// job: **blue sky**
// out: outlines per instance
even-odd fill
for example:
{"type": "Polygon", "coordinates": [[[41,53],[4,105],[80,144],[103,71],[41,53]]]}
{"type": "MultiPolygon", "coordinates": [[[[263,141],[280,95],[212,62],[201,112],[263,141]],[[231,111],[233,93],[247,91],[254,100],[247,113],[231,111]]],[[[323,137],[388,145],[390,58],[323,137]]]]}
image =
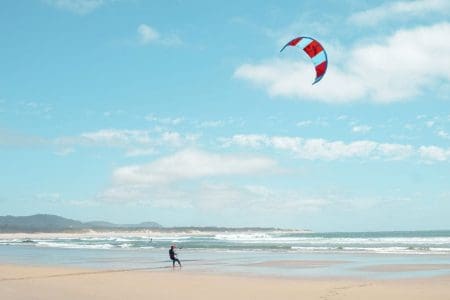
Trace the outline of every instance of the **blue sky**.
{"type": "Polygon", "coordinates": [[[100,219],[124,223],[152,220],[167,226],[195,225],[296,227],[322,231],[345,230],[405,230],[450,228],[450,39],[450,3],[444,0],[414,1],[277,1],[249,1],[230,3],[217,1],[68,0],[4,1],[0,13],[0,214],[26,215],[37,213],[51,213],[85,221],[100,219]],[[304,53],[289,49],[280,54],[279,49],[289,40],[300,35],[316,37],[328,51],[329,69],[322,81],[312,87],[314,68],[304,53]]]}

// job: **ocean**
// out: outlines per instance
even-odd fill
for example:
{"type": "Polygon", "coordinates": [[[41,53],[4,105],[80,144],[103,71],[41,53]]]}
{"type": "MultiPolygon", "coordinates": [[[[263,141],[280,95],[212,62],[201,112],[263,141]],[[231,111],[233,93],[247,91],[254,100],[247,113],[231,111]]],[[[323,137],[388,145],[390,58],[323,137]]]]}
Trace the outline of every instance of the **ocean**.
{"type": "Polygon", "coordinates": [[[178,254],[186,270],[200,272],[240,273],[273,276],[325,277],[408,278],[412,277],[450,275],[450,231],[367,232],[313,233],[285,230],[234,231],[194,231],[150,232],[152,231],[70,234],[0,235],[0,263],[8,263],[34,265],[56,265],[108,269],[125,269],[162,270],[172,267],[167,255],[170,245],[176,244],[178,254]]]}

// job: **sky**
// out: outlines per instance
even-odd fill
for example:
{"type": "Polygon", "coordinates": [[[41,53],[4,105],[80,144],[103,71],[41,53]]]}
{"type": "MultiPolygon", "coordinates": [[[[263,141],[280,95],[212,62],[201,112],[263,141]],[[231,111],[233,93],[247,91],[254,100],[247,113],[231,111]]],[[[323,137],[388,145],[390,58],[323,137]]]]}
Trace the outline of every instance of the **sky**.
{"type": "Polygon", "coordinates": [[[450,34],[450,2],[446,0],[376,1],[232,1],[54,0],[7,1],[1,3],[0,17],[0,215],[55,214],[84,221],[101,220],[123,223],[154,221],[166,226],[261,226],[310,229],[317,231],[415,230],[450,229],[450,34]],[[312,86],[315,75],[313,66],[306,54],[293,47],[278,52],[287,42],[298,36],[310,36],[320,41],[328,55],[328,71],[320,82],[312,86]]]}

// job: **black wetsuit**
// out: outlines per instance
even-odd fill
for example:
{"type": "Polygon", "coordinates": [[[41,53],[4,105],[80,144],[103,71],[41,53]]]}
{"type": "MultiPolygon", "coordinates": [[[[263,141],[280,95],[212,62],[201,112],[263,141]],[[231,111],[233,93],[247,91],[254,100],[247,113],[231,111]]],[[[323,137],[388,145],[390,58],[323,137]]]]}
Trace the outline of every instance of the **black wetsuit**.
{"type": "Polygon", "coordinates": [[[180,260],[177,257],[176,259],[176,254],[173,248],[172,247],[169,251],[169,256],[173,263],[173,267],[175,266],[175,262],[176,262],[181,266],[180,260]]]}

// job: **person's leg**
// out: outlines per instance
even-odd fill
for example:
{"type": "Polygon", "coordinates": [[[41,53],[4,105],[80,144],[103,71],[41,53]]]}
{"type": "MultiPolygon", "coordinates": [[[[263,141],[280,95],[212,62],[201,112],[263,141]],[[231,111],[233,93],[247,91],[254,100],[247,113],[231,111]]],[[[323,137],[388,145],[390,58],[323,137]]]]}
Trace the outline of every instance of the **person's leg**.
{"type": "Polygon", "coordinates": [[[179,259],[176,259],[176,260],[178,263],[181,268],[181,263],[179,259]]]}
{"type": "Polygon", "coordinates": [[[173,268],[174,270],[175,265],[175,261],[177,260],[173,259],[172,258],[173,268]]]}

